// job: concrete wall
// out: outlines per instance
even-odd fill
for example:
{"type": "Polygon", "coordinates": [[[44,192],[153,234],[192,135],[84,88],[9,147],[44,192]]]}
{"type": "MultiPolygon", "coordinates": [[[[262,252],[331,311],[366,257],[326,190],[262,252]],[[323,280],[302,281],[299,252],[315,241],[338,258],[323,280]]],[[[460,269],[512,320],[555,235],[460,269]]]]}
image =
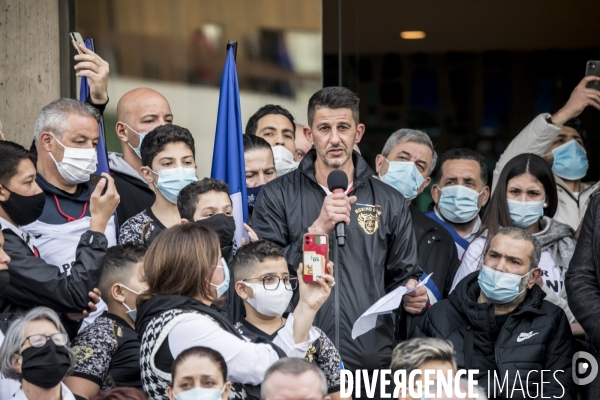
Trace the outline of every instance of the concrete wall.
{"type": "Polygon", "coordinates": [[[52,101],[60,97],[59,16],[59,0],[0,0],[0,117],[7,140],[15,141],[28,147],[32,140],[34,123],[42,107],[52,101]]]}

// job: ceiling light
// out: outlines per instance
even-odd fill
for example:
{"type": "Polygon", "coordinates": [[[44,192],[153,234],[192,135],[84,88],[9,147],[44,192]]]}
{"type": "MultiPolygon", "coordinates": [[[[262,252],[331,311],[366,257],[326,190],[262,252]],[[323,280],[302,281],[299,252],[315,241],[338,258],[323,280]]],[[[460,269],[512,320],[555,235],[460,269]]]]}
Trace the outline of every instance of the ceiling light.
{"type": "Polygon", "coordinates": [[[423,39],[426,37],[426,33],[423,31],[402,31],[400,34],[400,38],[410,40],[415,39],[423,39]]]}

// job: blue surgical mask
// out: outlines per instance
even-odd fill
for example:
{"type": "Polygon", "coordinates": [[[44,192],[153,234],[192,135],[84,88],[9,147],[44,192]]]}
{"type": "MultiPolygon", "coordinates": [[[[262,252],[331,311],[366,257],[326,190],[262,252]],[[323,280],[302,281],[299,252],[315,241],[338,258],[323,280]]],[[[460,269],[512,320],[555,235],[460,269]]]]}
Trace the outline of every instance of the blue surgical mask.
{"type": "Polygon", "coordinates": [[[504,304],[513,300],[528,289],[526,287],[523,291],[519,291],[522,279],[531,273],[533,270],[522,276],[498,271],[487,266],[483,265],[478,277],[479,286],[487,299],[497,304],[504,304]]]}
{"type": "Polygon", "coordinates": [[[260,191],[264,186],[265,185],[260,185],[253,188],[247,188],[247,201],[248,205],[249,213],[252,214],[256,199],[260,191]]]}
{"type": "Polygon", "coordinates": [[[391,162],[386,158],[385,160],[390,164],[386,174],[380,177],[381,180],[394,188],[404,196],[406,200],[411,200],[417,197],[419,188],[424,181],[424,179],[419,172],[414,162],[391,162]]]}
{"type": "Polygon", "coordinates": [[[221,396],[225,388],[224,386],[222,390],[216,389],[205,388],[199,387],[194,387],[196,388],[186,391],[182,392],[174,396],[178,400],[217,400],[221,399],[221,396]]]}
{"type": "Polygon", "coordinates": [[[155,185],[165,198],[172,203],[177,203],[177,197],[182,188],[193,182],[197,181],[196,172],[195,168],[189,168],[178,167],[174,168],[170,168],[157,171],[149,170],[158,175],[158,181],[155,185]]]}
{"type": "Polygon", "coordinates": [[[438,205],[440,212],[445,219],[454,223],[466,223],[471,221],[477,216],[480,209],[478,198],[483,192],[483,190],[479,193],[471,189],[461,185],[452,185],[440,189],[442,193],[438,205]]]}
{"type": "Polygon", "coordinates": [[[218,298],[222,297],[227,291],[229,287],[230,279],[230,274],[227,263],[226,262],[222,257],[221,260],[222,265],[217,265],[216,268],[222,268],[224,273],[224,279],[222,283],[218,285],[211,283],[211,286],[214,286],[216,289],[218,298]]]}
{"type": "Polygon", "coordinates": [[[141,145],[144,138],[148,133],[149,132],[138,132],[131,128],[127,123],[123,122],[123,124],[127,126],[131,131],[139,135],[140,137],[139,143],[137,147],[134,148],[131,144],[127,143],[131,149],[133,149],[137,155],[141,160],[141,145]]]}
{"type": "Polygon", "coordinates": [[[545,200],[524,202],[515,200],[508,199],[508,208],[512,222],[516,227],[523,228],[527,228],[535,223],[543,216],[544,210],[545,200]]]}
{"type": "Polygon", "coordinates": [[[564,179],[571,180],[577,180],[583,178],[586,174],[589,166],[585,150],[583,148],[576,140],[572,140],[552,150],[554,158],[552,170],[556,175],[564,179]]]}

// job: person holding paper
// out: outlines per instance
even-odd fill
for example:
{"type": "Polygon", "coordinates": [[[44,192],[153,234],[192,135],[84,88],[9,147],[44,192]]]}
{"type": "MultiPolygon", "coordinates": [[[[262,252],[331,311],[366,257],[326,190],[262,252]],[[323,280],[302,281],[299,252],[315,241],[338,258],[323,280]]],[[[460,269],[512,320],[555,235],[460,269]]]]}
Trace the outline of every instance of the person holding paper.
{"type": "MultiPolygon", "coordinates": [[[[433,273],[433,277],[428,282],[426,286],[430,303],[433,304],[447,297],[450,291],[455,274],[459,267],[459,262],[457,250],[453,237],[441,224],[428,217],[411,202],[428,186],[431,181],[430,175],[436,167],[437,156],[430,138],[425,132],[411,129],[400,129],[392,134],[386,142],[381,152],[376,158],[376,171],[381,180],[400,192],[405,197],[411,216],[416,239],[418,244],[417,253],[417,261],[422,273],[421,280],[428,274],[433,273]]],[[[419,317],[408,320],[397,319],[398,339],[403,340],[418,323],[419,317]],[[404,325],[409,329],[399,329],[404,325]]]]}
{"type": "Polygon", "coordinates": [[[430,337],[448,340],[453,344],[459,369],[479,370],[475,376],[481,387],[488,388],[489,398],[524,398],[526,393],[532,394],[542,392],[545,396],[570,400],[573,389],[572,371],[573,339],[568,319],[561,308],[545,300],[546,295],[537,282],[543,273],[540,267],[541,246],[533,235],[518,227],[503,227],[491,236],[483,252],[483,268],[465,277],[447,299],[433,305],[413,333],[413,337],[430,337]],[[515,384],[523,390],[511,390],[515,384]],[[508,385],[502,383],[507,376],[508,385]],[[496,385],[504,385],[503,389],[496,385]]]}

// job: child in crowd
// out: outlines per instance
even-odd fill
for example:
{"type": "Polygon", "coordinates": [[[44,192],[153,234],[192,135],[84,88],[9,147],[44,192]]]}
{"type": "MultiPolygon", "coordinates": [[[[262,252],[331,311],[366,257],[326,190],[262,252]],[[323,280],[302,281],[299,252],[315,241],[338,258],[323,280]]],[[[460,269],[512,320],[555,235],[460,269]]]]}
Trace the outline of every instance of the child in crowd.
{"type": "MultiPolygon", "coordinates": [[[[183,223],[193,222],[212,230],[218,234],[220,243],[222,256],[225,264],[231,263],[236,247],[234,236],[236,227],[233,216],[233,206],[229,194],[229,188],[227,184],[221,181],[209,178],[205,178],[199,181],[194,182],[182,189],[178,198],[178,208],[183,223]]],[[[233,288],[229,288],[225,294],[225,302],[218,305],[227,311],[228,318],[232,324],[237,322],[243,310],[241,303],[233,288]]],[[[259,240],[254,231],[247,225],[243,225],[251,240],[259,240]]]]}
{"type": "Polygon", "coordinates": [[[197,181],[196,170],[194,140],[189,130],[172,124],[168,124],[157,127],[145,136],[141,146],[141,153],[143,166],[141,170],[143,176],[150,186],[156,189],[156,199],[151,208],[145,210],[123,223],[119,237],[119,244],[132,242],[149,245],[160,232],[169,227],[180,224],[181,219],[177,206],[177,198],[181,189],[190,183],[197,181]]]}
{"type": "MultiPolygon", "coordinates": [[[[280,247],[273,243],[265,240],[258,240],[240,248],[233,260],[232,267],[236,293],[243,300],[246,316],[241,318],[236,327],[243,335],[254,342],[261,342],[265,339],[272,341],[279,331],[285,324],[287,312],[294,291],[298,286],[298,278],[294,277],[289,274],[288,266],[280,247]]],[[[309,346],[305,359],[318,365],[325,375],[327,382],[328,392],[334,400],[339,398],[340,384],[340,366],[341,358],[333,343],[320,329],[316,328],[319,332],[321,337],[309,346]]]]}
{"type": "Polygon", "coordinates": [[[102,314],[73,340],[72,347],[77,357],[77,363],[71,376],[65,378],[65,383],[76,394],[88,399],[92,398],[100,391],[104,391],[123,386],[142,388],[140,373],[140,343],[134,328],[135,324],[137,296],[147,288],[142,282],[141,267],[146,247],[141,244],[130,243],[109,248],[107,252],[99,287],[109,310],[102,314]]]}

